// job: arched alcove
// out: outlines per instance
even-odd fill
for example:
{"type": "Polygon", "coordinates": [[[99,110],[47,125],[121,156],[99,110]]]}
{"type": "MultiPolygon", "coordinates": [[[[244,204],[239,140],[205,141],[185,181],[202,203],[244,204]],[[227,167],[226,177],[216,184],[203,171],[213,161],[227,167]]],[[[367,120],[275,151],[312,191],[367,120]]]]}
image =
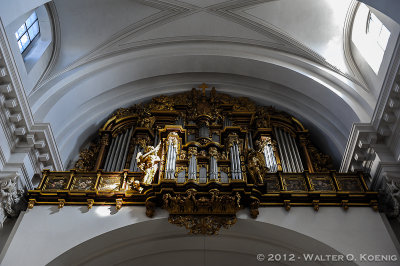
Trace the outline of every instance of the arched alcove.
{"type": "MultiPolygon", "coordinates": [[[[219,234],[214,236],[192,235],[186,234],[185,229],[170,225],[165,218],[156,220],[143,222],[122,227],[95,237],[72,248],[53,260],[47,265],[160,265],[161,261],[163,265],[221,265],[254,265],[258,263],[291,264],[295,263],[304,264],[304,254],[342,255],[341,253],[329,246],[308,236],[276,225],[243,219],[239,219],[235,225],[230,230],[221,230],[219,234]],[[265,258],[261,256],[257,260],[257,254],[264,254],[265,258]],[[273,257],[267,254],[276,254],[273,257]],[[272,258],[276,261],[267,261],[272,258]]],[[[322,265],[319,261],[308,262],[308,265],[322,265]]],[[[356,265],[348,262],[342,265],[356,265]]]]}

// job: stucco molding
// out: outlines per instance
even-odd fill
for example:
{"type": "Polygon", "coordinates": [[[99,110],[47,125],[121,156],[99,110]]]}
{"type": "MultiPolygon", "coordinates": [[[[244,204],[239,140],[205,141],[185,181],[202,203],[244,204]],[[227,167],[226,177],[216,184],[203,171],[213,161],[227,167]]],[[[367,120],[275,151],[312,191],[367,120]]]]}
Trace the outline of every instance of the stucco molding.
{"type": "Polygon", "coordinates": [[[387,172],[394,168],[400,169],[400,143],[399,139],[400,125],[400,119],[398,115],[400,111],[400,43],[398,38],[394,55],[391,60],[389,68],[384,80],[383,85],[371,122],[368,123],[354,124],[347,143],[341,166],[340,171],[344,172],[349,171],[363,170],[371,173],[372,178],[370,181],[371,188],[378,189],[385,186],[385,182],[382,182],[383,176],[387,172]]]}
{"type": "MultiPolygon", "coordinates": [[[[15,154],[22,153],[27,154],[31,148],[38,154],[46,153],[50,153],[49,159],[45,162],[41,168],[50,167],[61,170],[63,167],[57,149],[56,145],[51,133],[50,125],[40,125],[36,124],[33,118],[16,65],[15,64],[4,27],[0,20],[0,64],[4,70],[3,74],[0,78],[0,83],[1,89],[0,93],[1,105],[1,115],[2,129],[6,134],[8,142],[8,147],[11,153],[10,157],[13,161],[6,161],[4,168],[12,168],[16,166],[15,158],[19,156],[15,154]]],[[[18,163],[22,165],[25,163],[21,161],[18,163]]],[[[35,163],[40,165],[39,160],[35,163]]],[[[29,186],[29,182],[25,185],[29,186]]]]}

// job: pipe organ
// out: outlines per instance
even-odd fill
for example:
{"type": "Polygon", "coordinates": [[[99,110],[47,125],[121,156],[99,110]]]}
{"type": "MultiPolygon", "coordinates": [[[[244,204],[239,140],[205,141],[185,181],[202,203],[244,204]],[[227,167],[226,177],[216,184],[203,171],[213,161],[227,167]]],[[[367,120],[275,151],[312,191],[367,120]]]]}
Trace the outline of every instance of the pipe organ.
{"type": "MultiPolygon", "coordinates": [[[[126,110],[119,110],[100,132],[101,135],[109,136],[109,144],[104,151],[105,159],[97,170],[101,169],[107,172],[117,172],[125,169],[131,172],[141,172],[137,166],[136,157],[139,152],[143,153],[144,147],[153,142],[155,146],[163,137],[167,142],[163,146],[164,161],[158,175],[159,180],[165,179],[178,181],[178,174],[180,183],[190,180],[194,182],[206,183],[212,180],[216,182],[228,183],[232,180],[246,180],[246,156],[251,149],[264,155],[265,166],[271,174],[280,171],[287,173],[301,173],[305,170],[312,172],[310,156],[304,156],[301,152],[303,148],[300,144],[300,138],[308,138],[308,132],[302,124],[289,115],[269,107],[263,107],[257,106],[247,100],[242,103],[234,98],[211,91],[210,96],[194,91],[174,97],[161,96],[148,105],[144,116],[135,111],[142,111],[144,107],[136,106],[126,110]],[[139,144],[136,139],[145,136],[149,141],[139,144]],[[175,133],[178,138],[166,138],[165,134],[175,133]],[[123,118],[120,113],[131,113],[123,118]],[[122,119],[123,123],[117,123],[117,119],[122,119]],[[183,147],[178,152],[178,144],[183,147]],[[130,158],[129,164],[125,159],[130,158]],[[181,98],[187,99],[184,103],[181,98]]],[[[326,168],[330,161],[328,157],[322,168],[326,168]]],[[[79,170],[80,161],[77,165],[79,170]]]]}
{"type": "Polygon", "coordinates": [[[180,219],[194,214],[224,216],[227,223],[232,223],[232,217],[241,205],[249,207],[252,217],[257,216],[259,206],[284,206],[287,210],[296,205],[311,205],[317,211],[320,205],[355,206],[377,206],[376,195],[368,190],[361,173],[337,173],[333,168],[330,157],[320,152],[309,137],[308,131],[295,117],[271,107],[259,106],[245,97],[233,97],[216,91],[214,87],[207,94],[203,85],[203,90],[193,90],[175,95],[154,97],[151,102],[117,110],[99,131],[99,135],[88,148],[83,150],[75,168],[68,172],[44,172],[42,181],[37,190],[29,191],[31,206],[56,199],[61,207],[69,202],[88,202],[94,204],[97,200],[103,204],[114,200],[118,210],[123,204],[146,204],[146,215],[151,216],[156,206],[162,206],[170,211],[172,223],[179,223],[180,219]],[[229,202],[233,206],[225,207],[218,200],[229,202]],[[52,198],[46,198],[47,192],[52,198]],[[54,197],[55,192],[59,197],[54,197]]]}

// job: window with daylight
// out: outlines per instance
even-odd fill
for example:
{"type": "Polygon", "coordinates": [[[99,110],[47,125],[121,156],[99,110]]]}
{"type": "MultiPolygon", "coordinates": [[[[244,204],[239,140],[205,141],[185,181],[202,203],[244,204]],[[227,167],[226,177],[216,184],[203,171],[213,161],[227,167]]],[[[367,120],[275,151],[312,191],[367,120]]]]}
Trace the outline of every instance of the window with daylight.
{"type": "Polygon", "coordinates": [[[30,16],[25,22],[15,33],[15,34],[21,54],[26,50],[33,41],[39,34],[40,31],[38,19],[36,12],[33,12],[30,16]]]}
{"type": "Polygon", "coordinates": [[[381,65],[388,41],[390,37],[391,33],[376,16],[370,11],[368,7],[362,4],[359,8],[358,13],[356,17],[353,25],[352,40],[359,50],[362,55],[373,70],[377,74],[381,65]]]}
{"type": "Polygon", "coordinates": [[[389,31],[375,15],[371,12],[369,12],[366,33],[374,40],[376,40],[376,42],[383,52],[384,51],[385,51],[390,35],[389,31]]]}

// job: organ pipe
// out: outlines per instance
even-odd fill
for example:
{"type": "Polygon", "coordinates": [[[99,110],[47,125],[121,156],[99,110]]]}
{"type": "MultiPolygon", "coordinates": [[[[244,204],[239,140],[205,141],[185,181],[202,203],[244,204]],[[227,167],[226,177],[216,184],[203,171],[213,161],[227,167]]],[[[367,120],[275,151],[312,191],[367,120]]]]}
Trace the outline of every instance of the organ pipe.
{"type": "Polygon", "coordinates": [[[125,143],[125,147],[124,148],[122,161],[119,167],[119,171],[123,171],[123,170],[125,167],[127,155],[131,138],[133,130],[133,128],[130,128],[129,132],[127,134],[127,139],[125,143]]]}
{"type": "Polygon", "coordinates": [[[115,138],[112,138],[111,144],[109,150],[107,154],[106,160],[104,166],[104,170],[107,171],[108,171],[109,166],[111,158],[112,153],[115,145],[115,138]]]}

